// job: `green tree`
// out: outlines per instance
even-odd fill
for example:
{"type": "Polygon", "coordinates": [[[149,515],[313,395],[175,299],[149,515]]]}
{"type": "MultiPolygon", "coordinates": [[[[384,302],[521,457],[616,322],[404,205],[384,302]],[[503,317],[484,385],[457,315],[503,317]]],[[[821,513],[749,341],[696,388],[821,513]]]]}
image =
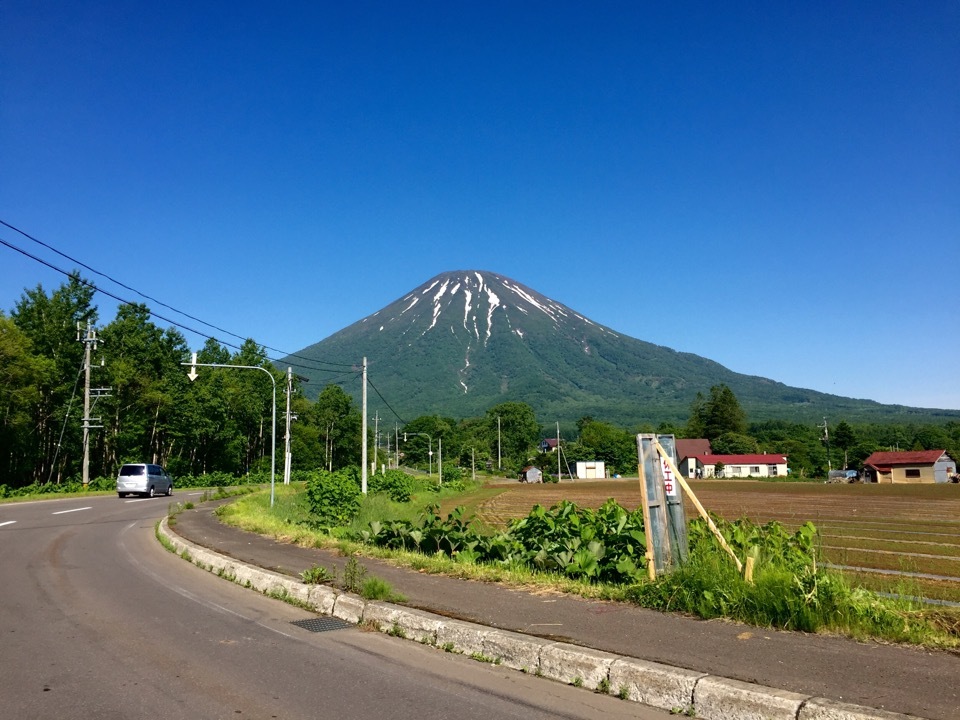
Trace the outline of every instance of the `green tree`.
{"type": "MultiPolygon", "coordinates": [[[[181,399],[183,424],[180,429],[181,441],[178,454],[170,460],[171,472],[200,474],[217,470],[239,474],[243,467],[243,443],[236,425],[231,417],[227,395],[228,371],[212,368],[198,368],[198,376],[185,390],[181,399]]],[[[197,355],[198,362],[208,364],[228,364],[231,358],[229,351],[213,339],[208,339],[197,355]]],[[[185,367],[180,370],[185,375],[185,367]]]]}
{"type": "Polygon", "coordinates": [[[702,393],[698,391],[690,407],[690,415],[686,427],[685,436],[688,438],[702,438],[706,437],[706,402],[702,393]]]}
{"type": "Polygon", "coordinates": [[[849,451],[857,444],[858,440],[855,432],[851,426],[845,421],[840,421],[833,430],[832,439],[834,446],[842,450],[844,454],[844,458],[843,469],[849,468],[849,451]]]}
{"type": "Polygon", "coordinates": [[[67,414],[69,409],[76,406],[76,391],[83,367],[84,345],[77,340],[78,328],[97,322],[97,311],[92,302],[94,290],[75,273],[70,276],[68,281],[48,296],[39,284],[34,290],[26,290],[10,315],[18,329],[29,339],[32,355],[43,359],[38,365],[37,392],[32,421],[35,435],[25,463],[30,465],[29,476],[30,481],[45,481],[50,477],[56,481],[79,474],[82,442],[81,426],[78,419],[83,412],[67,414]]]}
{"type": "Polygon", "coordinates": [[[0,394],[0,473],[5,483],[17,486],[29,484],[30,474],[34,466],[34,410],[40,400],[40,387],[43,378],[44,368],[51,364],[33,355],[29,339],[12,320],[0,312],[0,386],[3,390],[0,394]]]}
{"type": "Polygon", "coordinates": [[[178,452],[177,443],[182,441],[182,402],[189,380],[181,364],[188,356],[188,347],[182,335],[174,330],[164,330],[151,322],[149,309],[143,304],[120,305],[115,319],[100,331],[104,366],[96,371],[96,385],[111,387],[109,396],[99,401],[97,415],[103,417],[104,432],[96,437],[96,472],[91,462],[91,472],[110,476],[122,462],[143,461],[168,465],[173,453],[178,452]]]}
{"type": "Polygon", "coordinates": [[[611,424],[597,421],[589,421],[581,426],[579,439],[571,453],[571,460],[601,460],[611,472],[625,473],[636,469],[638,462],[637,447],[635,435],[611,424]]]}
{"type": "Polygon", "coordinates": [[[729,454],[733,455],[740,454],[750,454],[758,452],[758,442],[752,437],[745,434],[731,432],[727,432],[712,440],[711,447],[714,453],[719,454],[729,454]]]}
{"type": "Polygon", "coordinates": [[[745,434],[747,429],[746,420],[746,415],[732,390],[724,384],[711,387],[710,395],[704,406],[704,433],[706,438],[713,440],[726,433],[745,434]]]}
{"type": "Polygon", "coordinates": [[[359,410],[355,409],[352,398],[338,385],[330,384],[321,391],[311,413],[308,414],[308,422],[317,428],[319,437],[323,443],[322,458],[327,470],[331,472],[357,462],[360,453],[356,451],[360,443],[360,434],[359,429],[362,423],[359,410]]]}
{"type": "Polygon", "coordinates": [[[526,403],[518,402],[504,402],[487,410],[487,422],[495,439],[497,435],[499,418],[499,442],[502,456],[511,470],[516,470],[523,466],[540,440],[540,429],[533,408],[526,403]]]}

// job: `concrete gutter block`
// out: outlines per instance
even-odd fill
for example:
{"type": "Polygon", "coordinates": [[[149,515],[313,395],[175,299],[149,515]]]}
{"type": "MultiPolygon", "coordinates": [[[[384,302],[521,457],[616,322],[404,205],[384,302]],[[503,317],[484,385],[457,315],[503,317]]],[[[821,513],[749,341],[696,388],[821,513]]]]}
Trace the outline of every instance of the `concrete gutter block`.
{"type": "Polygon", "coordinates": [[[490,631],[485,627],[462,621],[445,620],[438,629],[436,642],[437,646],[443,649],[450,649],[467,655],[484,654],[484,640],[490,631]]]}
{"type": "MultiPolygon", "coordinates": [[[[397,613],[396,622],[399,627],[403,629],[406,638],[414,641],[428,643],[432,645],[436,645],[438,632],[443,623],[441,619],[432,614],[408,608],[394,606],[397,613]]],[[[363,618],[366,619],[366,611],[363,618]]]]}
{"type": "Polygon", "coordinates": [[[360,597],[345,593],[338,596],[335,602],[332,614],[335,617],[354,624],[358,624],[362,620],[366,602],[360,597]]]}
{"type": "Polygon", "coordinates": [[[610,667],[618,656],[605,652],[563,643],[552,643],[541,648],[539,658],[539,669],[542,676],[568,684],[577,683],[589,689],[596,689],[601,682],[608,679],[610,667]]]}
{"type": "Polygon", "coordinates": [[[797,720],[921,720],[915,716],[900,714],[817,697],[809,699],[801,708],[797,720]]]}
{"type": "Polygon", "coordinates": [[[730,679],[707,676],[698,681],[694,690],[694,699],[693,708],[697,717],[706,720],[796,720],[800,708],[808,696],[730,679]]]}
{"type": "Polygon", "coordinates": [[[254,569],[250,566],[241,564],[237,566],[235,574],[235,582],[243,586],[247,586],[254,587],[254,569]]]}
{"type": "Polygon", "coordinates": [[[365,623],[369,623],[375,626],[380,632],[389,632],[395,625],[399,625],[398,621],[399,615],[399,608],[388,603],[374,602],[369,602],[365,604],[363,611],[363,619],[365,623]]]}
{"type": "Polygon", "coordinates": [[[703,673],[642,660],[626,657],[617,659],[611,666],[609,673],[610,693],[616,695],[624,692],[626,699],[669,711],[679,709],[686,710],[694,705],[694,689],[698,681],[707,675],[703,673]]]}
{"type": "Polygon", "coordinates": [[[315,585],[310,588],[308,602],[320,613],[326,615],[332,615],[333,611],[338,595],[337,591],[325,585],[315,585]]]}
{"type": "Polygon", "coordinates": [[[504,666],[519,670],[535,673],[539,670],[540,662],[539,658],[541,649],[551,642],[503,630],[493,630],[484,637],[482,655],[500,661],[504,666]]]}
{"type": "Polygon", "coordinates": [[[281,585],[286,589],[287,597],[295,600],[301,603],[305,604],[309,602],[310,590],[309,586],[291,578],[283,577],[280,581],[281,585]]]}

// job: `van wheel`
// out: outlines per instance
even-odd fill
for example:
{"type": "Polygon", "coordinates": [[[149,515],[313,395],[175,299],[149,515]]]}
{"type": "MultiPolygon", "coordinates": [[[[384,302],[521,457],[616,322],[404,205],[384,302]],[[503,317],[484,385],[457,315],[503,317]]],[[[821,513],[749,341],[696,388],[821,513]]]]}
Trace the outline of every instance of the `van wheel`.
{"type": "Polygon", "coordinates": [[[168,487],[166,491],[166,495],[171,497],[173,493],[173,489],[172,482],[168,487]]]}
{"type": "Polygon", "coordinates": [[[148,491],[148,497],[152,498],[155,497],[155,487],[151,486],[148,491]]]}
{"type": "Polygon", "coordinates": [[[118,492],[118,497],[122,499],[123,498],[127,495],[126,494],[121,492],[119,494],[118,492]]]}

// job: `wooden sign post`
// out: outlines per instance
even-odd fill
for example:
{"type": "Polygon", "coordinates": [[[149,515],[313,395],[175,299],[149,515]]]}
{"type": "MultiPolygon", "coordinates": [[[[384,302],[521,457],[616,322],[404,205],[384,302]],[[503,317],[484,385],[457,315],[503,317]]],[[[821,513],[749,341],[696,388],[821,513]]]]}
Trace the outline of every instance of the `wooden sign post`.
{"type": "Polygon", "coordinates": [[[688,551],[686,519],[682,496],[676,476],[675,440],[673,435],[638,434],[637,438],[642,498],[647,542],[648,572],[651,578],[668,571],[686,560],[688,551]],[[653,572],[649,572],[652,560],[653,572]]]}

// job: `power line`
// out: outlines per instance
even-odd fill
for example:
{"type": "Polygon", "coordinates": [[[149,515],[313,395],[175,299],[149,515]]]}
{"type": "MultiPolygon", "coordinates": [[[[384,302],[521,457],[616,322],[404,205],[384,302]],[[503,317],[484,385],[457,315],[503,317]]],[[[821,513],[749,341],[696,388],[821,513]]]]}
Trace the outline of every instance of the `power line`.
{"type": "Polygon", "coordinates": [[[388,403],[380,392],[376,387],[370,380],[368,375],[367,379],[367,383],[374,391],[380,399],[386,406],[396,417],[399,421],[405,425],[410,424],[405,419],[401,417],[397,411],[388,403]]]}
{"type": "MultiPolygon", "coordinates": [[[[1,224],[59,255],[127,290],[135,293],[148,300],[208,327],[243,341],[247,338],[205,321],[181,310],[173,307],[134,288],[129,286],[107,274],[100,271],[40,240],[28,233],[0,219],[1,224]]],[[[265,345],[261,345],[266,349],[291,357],[297,357],[304,360],[340,367],[349,366],[342,363],[334,363],[296,355],[265,345]]],[[[29,257],[49,266],[53,266],[5,242],[3,243],[9,247],[16,249],[29,257]]],[[[90,283],[91,287],[112,297],[117,298],[90,283]]],[[[168,322],[174,322],[159,315],[154,315],[168,322]]],[[[204,337],[210,337],[191,329],[189,330],[204,337]]],[[[121,301],[132,305],[129,301],[121,301]]],[[[62,272],[59,268],[53,268],[62,272]]],[[[183,326],[174,323],[179,327],[183,326]]]]}
{"type": "MultiPolygon", "coordinates": [[[[136,293],[142,297],[185,317],[243,341],[247,339],[173,307],[119,281],[107,274],[101,272],[44,242],[0,218],[1,224],[42,246],[121,287],[136,293]]],[[[163,316],[149,309],[150,315],[204,338],[212,339],[239,350],[239,346],[232,344],[163,316]]],[[[29,258],[69,277],[76,275],[60,268],[0,238],[0,243],[20,253],[29,258]]],[[[265,345],[261,346],[266,349],[283,355],[287,358],[295,358],[309,362],[336,367],[353,367],[345,363],[337,363],[309,358],[265,345]]],[[[135,303],[117,296],[78,276],[78,280],[94,290],[125,304],[134,305],[135,303]]],[[[330,372],[324,368],[318,367],[297,365],[303,369],[330,372]]],[[[275,362],[280,362],[280,359],[270,359],[275,362]]]]}
{"type": "MultiPolygon", "coordinates": [[[[78,282],[119,302],[130,306],[138,304],[100,288],[90,281],[85,279],[74,272],[69,272],[10,243],[0,237],[0,243],[47,267],[68,277],[76,278],[78,282]]],[[[194,334],[214,341],[239,351],[243,350],[240,346],[217,338],[146,308],[149,314],[153,317],[168,323],[176,327],[194,334]]],[[[339,372],[332,369],[289,363],[289,365],[316,372],[339,372]]],[[[278,363],[281,358],[268,358],[271,362],[278,363]]],[[[354,367],[347,364],[336,364],[340,367],[354,367]]],[[[288,357],[303,357],[296,355],[291,355],[288,357]]],[[[309,357],[304,359],[312,361],[309,357]]]]}

